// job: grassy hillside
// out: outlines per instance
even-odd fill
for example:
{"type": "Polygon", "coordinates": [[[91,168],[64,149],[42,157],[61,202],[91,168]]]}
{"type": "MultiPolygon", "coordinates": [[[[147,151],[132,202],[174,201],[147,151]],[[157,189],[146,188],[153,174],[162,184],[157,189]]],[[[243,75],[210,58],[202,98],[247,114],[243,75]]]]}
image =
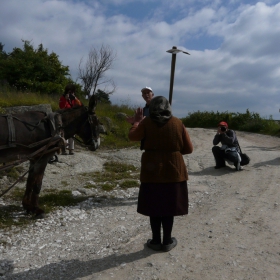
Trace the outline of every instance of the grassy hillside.
{"type": "MultiPolygon", "coordinates": [[[[258,113],[253,113],[248,110],[244,113],[216,112],[196,112],[190,113],[184,118],[181,119],[186,127],[194,127],[211,128],[216,127],[221,120],[227,121],[232,129],[278,136],[280,135],[280,128],[279,123],[273,120],[272,118],[266,119],[261,118],[258,113]]],[[[102,143],[101,148],[120,148],[132,146],[138,147],[139,143],[129,141],[127,135],[131,125],[125,121],[123,114],[129,115],[133,115],[135,109],[126,104],[119,105],[99,103],[96,109],[96,113],[102,123],[107,129],[107,133],[101,135],[101,139],[102,143]]],[[[42,104],[50,104],[53,111],[58,110],[58,102],[61,95],[54,95],[22,92],[18,92],[4,88],[0,88],[0,112],[3,113],[6,107],[42,104]]],[[[85,104],[89,102],[81,96],[77,97],[85,104]]]]}
{"type": "MultiPolygon", "coordinates": [[[[96,113],[100,121],[107,129],[107,134],[101,134],[102,148],[120,148],[132,146],[139,146],[139,144],[134,142],[129,141],[127,134],[131,125],[126,122],[123,114],[130,115],[134,115],[134,109],[125,104],[121,105],[114,105],[102,103],[99,103],[96,108],[96,113]]],[[[5,107],[21,106],[25,106],[43,104],[50,104],[53,111],[59,110],[58,103],[60,95],[53,95],[21,92],[17,92],[10,90],[6,88],[0,90],[0,113],[5,113],[5,107]]],[[[88,104],[88,100],[87,100],[81,96],[77,97],[86,105],[88,104]]]]}

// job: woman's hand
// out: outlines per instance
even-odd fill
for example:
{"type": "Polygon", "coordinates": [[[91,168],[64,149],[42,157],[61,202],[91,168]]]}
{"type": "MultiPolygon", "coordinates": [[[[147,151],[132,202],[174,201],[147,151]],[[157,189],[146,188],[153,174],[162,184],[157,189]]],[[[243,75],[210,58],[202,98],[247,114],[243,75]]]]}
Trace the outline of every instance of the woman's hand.
{"type": "Polygon", "coordinates": [[[141,122],[145,117],[143,115],[143,109],[141,108],[137,108],[135,112],[135,115],[133,116],[128,116],[126,119],[126,121],[132,124],[141,122]]]}
{"type": "Polygon", "coordinates": [[[131,124],[132,124],[136,121],[135,120],[134,116],[128,116],[127,118],[126,116],[126,121],[131,124]]]}
{"type": "Polygon", "coordinates": [[[138,123],[142,121],[145,117],[143,117],[143,109],[141,108],[137,108],[135,112],[134,118],[135,122],[139,122],[138,123]]]}

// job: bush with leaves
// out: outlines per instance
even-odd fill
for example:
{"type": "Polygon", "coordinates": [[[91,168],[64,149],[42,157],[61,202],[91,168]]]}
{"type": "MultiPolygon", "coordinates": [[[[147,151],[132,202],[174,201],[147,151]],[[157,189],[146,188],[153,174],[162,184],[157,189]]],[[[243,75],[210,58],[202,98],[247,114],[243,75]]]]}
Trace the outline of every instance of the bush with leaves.
{"type": "Polygon", "coordinates": [[[279,123],[274,121],[271,116],[269,119],[262,119],[258,113],[250,112],[248,108],[245,113],[218,112],[214,113],[213,111],[209,112],[206,111],[202,112],[199,111],[190,113],[184,118],[181,119],[186,127],[195,128],[193,127],[210,128],[216,127],[220,121],[226,121],[229,125],[231,129],[251,132],[269,134],[275,135],[279,133],[280,128],[279,123]]]}
{"type": "Polygon", "coordinates": [[[70,77],[69,71],[69,67],[62,65],[59,60],[59,56],[53,52],[48,55],[48,50],[44,48],[41,43],[36,50],[31,43],[23,40],[23,48],[14,48],[11,53],[6,53],[4,50],[4,45],[0,42],[0,81],[5,81],[12,87],[17,90],[24,91],[29,91],[43,93],[62,93],[66,85],[73,82],[70,77]]]}

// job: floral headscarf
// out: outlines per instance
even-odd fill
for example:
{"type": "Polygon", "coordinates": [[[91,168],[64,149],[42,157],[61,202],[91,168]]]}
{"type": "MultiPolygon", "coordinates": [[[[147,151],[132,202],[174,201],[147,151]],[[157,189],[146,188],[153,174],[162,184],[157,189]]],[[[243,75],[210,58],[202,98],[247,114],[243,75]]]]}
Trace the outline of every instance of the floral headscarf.
{"type": "Polygon", "coordinates": [[[165,97],[161,96],[155,96],[151,101],[151,102],[149,106],[149,113],[150,118],[158,124],[161,125],[163,125],[168,122],[168,121],[172,116],[172,112],[171,107],[168,101],[165,97]]]}

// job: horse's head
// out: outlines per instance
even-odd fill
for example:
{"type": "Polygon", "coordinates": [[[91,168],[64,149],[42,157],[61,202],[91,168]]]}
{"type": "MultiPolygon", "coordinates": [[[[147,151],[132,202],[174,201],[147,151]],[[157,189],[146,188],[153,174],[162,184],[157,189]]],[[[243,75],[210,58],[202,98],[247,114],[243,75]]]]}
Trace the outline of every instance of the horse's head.
{"type": "Polygon", "coordinates": [[[64,136],[67,139],[72,137],[75,135],[77,135],[82,139],[84,144],[92,151],[95,151],[100,146],[99,127],[99,121],[95,113],[95,109],[97,102],[94,95],[90,98],[88,107],[84,106],[77,106],[70,109],[63,109],[58,111],[62,117],[64,136]]]}
{"type": "Polygon", "coordinates": [[[63,110],[63,123],[65,124],[64,128],[65,134],[66,139],[73,137],[75,133],[82,139],[84,144],[90,149],[88,150],[95,151],[100,146],[99,129],[99,121],[95,113],[95,108],[97,102],[94,95],[90,98],[88,107],[82,106],[74,107],[73,109],[63,110]]]}

